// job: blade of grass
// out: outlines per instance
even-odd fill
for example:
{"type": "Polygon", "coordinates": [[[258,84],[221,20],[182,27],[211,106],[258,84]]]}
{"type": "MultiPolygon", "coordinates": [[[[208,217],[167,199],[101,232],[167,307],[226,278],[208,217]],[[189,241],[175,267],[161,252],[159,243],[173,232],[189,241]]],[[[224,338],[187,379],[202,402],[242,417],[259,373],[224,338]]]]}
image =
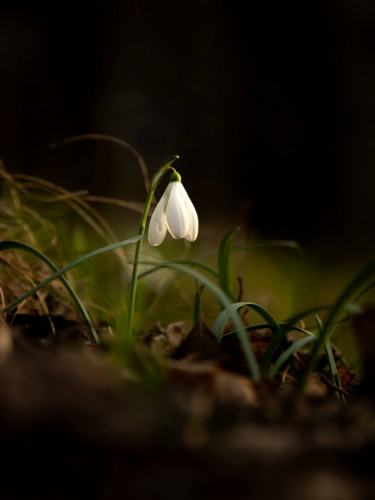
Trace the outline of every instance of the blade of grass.
{"type": "Polygon", "coordinates": [[[100,203],[104,203],[112,205],[118,206],[132,210],[138,213],[142,213],[144,208],[144,204],[140,202],[134,201],[124,201],[124,200],[107,197],[91,195],[84,194],[80,197],[85,200],[100,203]]]}
{"type": "MultiPolygon", "coordinates": [[[[289,325],[286,323],[281,322],[283,323],[279,323],[279,327],[281,328],[285,326],[289,326],[287,331],[296,331],[300,333],[302,333],[306,335],[315,337],[315,335],[307,330],[293,325],[289,325]]],[[[263,324],[259,324],[250,326],[246,326],[245,329],[248,332],[265,329],[265,328],[269,328],[269,324],[267,323],[261,323],[263,324]]],[[[221,338],[222,340],[228,338],[238,335],[236,331],[232,331],[222,335],[221,338]]]]}
{"type": "Polygon", "coordinates": [[[298,340],[292,344],[289,348],[284,351],[276,361],[270,370],[269,375],[271,377],[275,376],[278,371],[287,360],[298,350],[309,343],[315,340],[315,336],[309,336],[298,340]]]}
{"type": "Polygon", "coordinates": [[[313,349],[307,369],[307,373],[306,376],[314,371],[317,365],[318,357],[320,351],[325,343],[326,339],[329,340],[336,326],[345,312],[346,305],[357,295],[359,291],[369,279],[369,278],[375,271],[375,259],[372,259],[369,263],[365,265],[345,288],[334,304],[323,326],[322,331],[313,349]]]}
{"type": "MultiPolygon", "coordinates": [[[[239,307],[248,306],[257,312],[267,322],[269,327],[274,334],[274,336],[270,344],[275,343],[275,352],[277,348],[287,348],[286,344],[285,335],[283,329],[267,310],[260,306],[260,305],[248,302],[240,302],[231,305],[237,310],[239,307]]],[[[213,333],[221,336],[221,333],[228,318],[224,310],[216,320],[213,329],[213,333]]],[[[291,362],[291,367],[293,374],[297,380],[301,380],[301,374],[296,364],[293,359],[291,362]]],[[[262,373],[266,373],[265,368],[268,368],[268,365],[261,365],[260,366],[262,373]]],[[[272,358],[271,356],[269,363],[271,362],[272,358]]]]}
{"type": "MultiPolygon", "coordinates": [[[[62,284],[63,284],[70,295],[87,326],[92,338],[94,342],[99,346],[100,342],[94,327],[90,318],[85,308],[77,295],[65,277],[61,275],[59,278],[62,284]]],[[[9,241],[0,242],[0,251],[11,249],[18,249],[26,251],[41,259],[50,269],[55,272],[59,272],[59,270],[55,264],[44,254],[33,247],[29,245],[22,242],[7,240],[9,241]]]]}
{"type": "Polygon", "coordinates": [[[267,323],[267,324],[275,334],[280,329],[279,324],[266,309],[259,305],[251,302],[237,302],[230,305],[222,311],[216,319],[212,327],[212,331],[219,341],[221,340],[222,332],[228,319],[232,316],[232,311],[236,311],[241,308],[246,306],[252,309],[258,313],[267,323]]]}
{"type": "MultiPolygon", "coordinates": [[[[129,239],[106,246],[86,254],[60,269],[56,272],[41,282],[21,297],[4,308],[1,312],[3,314],[8,311],[12,309],[43,287],[61,276],[69,270],[78,265],[84,261],[90,258],[105,252],[124,246],[131,244],[136,242],[144,236],[136,236],[129,239]]],[[[14,242],[9,240],[0,243],[5,250],[6,245],[17,243],[21,242],[14,242]]]]}
{"type": "Polygon", "coordinates": [[[236,299],[230,285],[230,257],[232,240],[239,230],[240,228],[237,227],[225,235],[221,242],[219,247],[218,260],[218,266],[219,286],[229,298],[230,296],[234,302],[236,299]]]}
{"type": "MultiPolygon", "coordinates": [[[[341,380],[337,370],[337,368],[330,341],[326,337],[325,342],[325,349],[329,367],[331,372],[332,381],[335,386],[342,390],[341,380]]],[[[315,315],[316,320],[318,327],[319,333],[321,336],[323,329],[323,324],[321,320],[318,315],[315,315]]],[[[336,394],[337,399],[345,401],[345,395],[338,391],[335,391],[335,396],[336,394]]]]}
{"type": "Polygon", "coordinates": [[[95,133],[89,133],[80,135],[69,137],[57,142],[50,144],[49,147],[51,149],[55,149],[61,145],[64,145],[83,141],[88,140],[93,140],[109,142],[119,145],[130,151],[136,159],[138,163],[139,167],[141,171],[146,190],[147,192],[149,188],[150,182],[148,171],[144,160],[141,154],[132,146],[128,143],[122,139],[112,135],[95,133]]]}
{"type": "Polygon", "coordinates": [[[260,362],[260,367],[264,373],[268,370],[275,352],[280,348],[282,342],[288,331],[294,328],[294,324],[302,319],[307,316],[316,312],[316,311],[328,309],[332,306],[329,305],[322,305],[307,309],[298,313],[283,323],[276,335],[272,339],[269,345],[260,362]]]}
{"type": "MultiPolygon", "coordinates": [[[[6,181],[31,198],[43,202],[43,198],[33,195],[25,186],[22,182],[17,181],[16,179],[23,181],[29,181],[39,188],[56,195],[56,201],[62,201],[69,206],[85,220],[87,224],[91,226],[94,231],[104,239],[106,243],[119,242],[111,227],[103,217],[98,212],[75,193],[44,179],[25,174],[17,174],[11,175],[3,170],[1,172],[6,181]],[[61,199],[61,194],[64,197],[61,199]]],[[[120,247],[117,254],[123,265],[127,264],[127,260],[126,256],[122,251],[120,247]]],[[[48,198],[47,202],[52,201],[48,198]]]]}
{"type": "Polygon", "coordinates": [[[355,298],[354,302],[358,301],[364,295],[369,291],[373,289],[375,286],[375,282],[372,282],[361,291],[355,298]]]}
{"type": "MultiPolygon", "coordinates": [[[[0,253],[0,260],[5,263],[8,269],[16,283],[17,280],[21,287],[23,286],[24,282],[27,282],[32,288],[36,285],[33,274],[30,267],[25,266],[25,262],[15,261],[11,258],[7,258],[5,255],[0,253]]],[[[55,333],[55,328],[51,318],[50,319],[48,306],[45,300],[42,295],[38,292],[36,295],[39,303],[43,312],[48,318],[51,328],[52,332],[55,333]]],[[[24,306],[21,303],[17,312],[20,312],[20,309],[24,306]]]]}
{"type": "MultiPolygon", "coordinates": [[[[177,260],[168,261],[180,265],[189,265],[197,267],[205,271],[210,274],[216,278],[218,277],[218,273],[211,267],[199,261],[191,259],[175,259],[177,260]]],[[[152,273],[154,271],[150,270],[145,270],[147,271],[144,271],[138,275],[138,279],[142,278],[152,273]]]]}

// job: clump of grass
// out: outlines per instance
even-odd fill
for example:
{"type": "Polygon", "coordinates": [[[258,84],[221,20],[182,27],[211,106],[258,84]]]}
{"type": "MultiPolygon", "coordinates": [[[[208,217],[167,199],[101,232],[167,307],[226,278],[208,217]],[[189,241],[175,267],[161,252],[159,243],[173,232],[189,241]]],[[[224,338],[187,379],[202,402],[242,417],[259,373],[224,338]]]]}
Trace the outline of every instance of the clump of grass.
{"type": "MultiPolygon", "coordinates": [[[[27,290],[48,277],[48,269],[56,264],[56,269],[67,266],[72,255],[77,257],[91,245],[115,245],[112,252],[117,256],[118,264],[108,266],[116,269],[112,272],[119,276],[117,291],[127,283],[131,275],[132,266],[122,244],[114,229],[93,205],[106,203],[117,205],[136,212],[142,211],[141,204],[97,196],[91,196],[85,191],[72,192],[47,180],[19,173],[10,174],[0,159],[0,178],[3,182],[0,203],[1,223],[0,227],[1,241],[17,241],[30,247],[16,255],[9,252],[0,252],[0,260],[3,264],[0,284],[4,303],[12,303],[27,290]],[[28,258],[33,251],[38,260],[28,258]]],[[[22,307],[24,311],[29,309],[48,314],[49,308],[46,300],[51,294],[61,301],[65,278],[69,281],[68,285],[75,289],[83,289],[86,296],[84,302],[110,319],[114,319],[110,307],[113,303],[113,297],[110,292],[103,295],[109,299],[105,301],[101,295],[100,303],[90,303],[89,295],[97,297],[96,290],[85,282],[84,272],[72,274],[69,270],[58,280],[52,280],[48,287],[48,294],[42,286],[35,297],[32,293],[22,307]]],[[[52,144],[51,148],[83,140],[97,140],[113,142],[127,149],[136,157],[146,187],[149,183],[148,174],[142,156],[126,142],[112,136],[97,134],[87,134],[67,139],[58,144],[52,144]]],[[[96,283],[96,278],[103,281],[103,275],[99,272],[91,274],[90,282],[96,283]]],[[[84,268],[83,260],[79,269],[91,272],[92,269],[84,268]]],[[[67,308],[73,315],[74,309],[67,304],[67,308]]],[[[77,293],[72,302],[77,302],[77,293]]]]}

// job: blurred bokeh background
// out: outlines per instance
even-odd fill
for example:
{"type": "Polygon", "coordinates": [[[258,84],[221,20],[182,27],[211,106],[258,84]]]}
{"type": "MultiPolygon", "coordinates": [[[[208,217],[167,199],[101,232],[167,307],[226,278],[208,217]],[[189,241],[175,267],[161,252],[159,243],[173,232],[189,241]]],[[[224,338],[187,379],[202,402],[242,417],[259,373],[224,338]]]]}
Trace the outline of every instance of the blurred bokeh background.
{"type": "Polygon", "coordinates": [[[111,134],[128,142],[142,154],[151,172],[168,156],[180,154],[178,169],[204,224],[239,225],[259,238],[292,238],[326,258],[335,260],[353,255],[365,258],[373,254],[375,239],[373,224],[375,204],[375,4],[372,0],[272,1],[243,3],[220,0],[121,0],[49,3],[3,0],[0,9],[0,110],[0,155],[9,171],[36,174],[75,190],[88,188],[92,194],[143,201],[145,194],[137,163],[129,152],[113,144],[90,141],[48,149],[49,144],[77,134],[94,133],[111,134]]]}

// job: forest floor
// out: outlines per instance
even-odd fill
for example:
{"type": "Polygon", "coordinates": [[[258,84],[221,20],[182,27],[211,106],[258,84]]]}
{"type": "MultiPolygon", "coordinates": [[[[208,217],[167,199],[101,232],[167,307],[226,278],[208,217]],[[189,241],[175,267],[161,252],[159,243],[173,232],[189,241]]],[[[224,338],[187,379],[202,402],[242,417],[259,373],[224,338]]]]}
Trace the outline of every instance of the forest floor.
{"type": "MultiPolygon", "coordinates": [[[[352,375],[341,373],[346,401],[339,400],[327,379],[317,374],[312,375],[304,395],[297,392],[289,373],[285,372],[272,381],[254,384],[244,369],[238,344],[234,341],[220,346],[205,325],[199,325],[187,335],[182,322],[165,327],[157,326],[137,343],[138,354],[133,361],[133,367],[143,359],[149,360],[149,375],[138,378],[135,370],[125,370],[115,363],[107,348],[106,331],[99,331],[103,341],[102,348],[95,347],[87,338],[85,327],[61,316],[49,317],[31,313],[9,316],[0,329],[0,428],[3,461],[0,499],[124,499],[128,500],[255,499],[353,500],[374,498],[375,410],[373,399],[374,349],[368,347],[365,360],[366,382],[355,382],[352,375]],[[51,333],[51,319],[55,330],[51,333]]],[[[267,336],[267,332],[256,332],[251,338],[255,352],[267,336]]],[[[370,323],[365,317],[363,327],[370,323]]]]}

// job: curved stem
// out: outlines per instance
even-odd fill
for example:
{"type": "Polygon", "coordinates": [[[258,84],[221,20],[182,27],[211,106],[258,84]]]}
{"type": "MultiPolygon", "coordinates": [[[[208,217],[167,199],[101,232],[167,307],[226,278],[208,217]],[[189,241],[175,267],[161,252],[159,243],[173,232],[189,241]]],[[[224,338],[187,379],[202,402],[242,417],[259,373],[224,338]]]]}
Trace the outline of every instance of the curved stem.
{"type": "MultiPolygon", "coordinates": [[[[141,217],[138,234],[143,236],[145,233],[147,218],[155,190],[165,173],[170,169],[174,170],[171,166],[174,161],[179,158],[178,154],[166,159],[152,177],[145,204],[145,208],[141,217]]],[[[134,313],[138,275],[138,266],[142,245],[142,238],[137,243],[135,252],[132,275],[131,285],[127,326],[127,334],[131,338],[133,329],[134,313]]]]}

